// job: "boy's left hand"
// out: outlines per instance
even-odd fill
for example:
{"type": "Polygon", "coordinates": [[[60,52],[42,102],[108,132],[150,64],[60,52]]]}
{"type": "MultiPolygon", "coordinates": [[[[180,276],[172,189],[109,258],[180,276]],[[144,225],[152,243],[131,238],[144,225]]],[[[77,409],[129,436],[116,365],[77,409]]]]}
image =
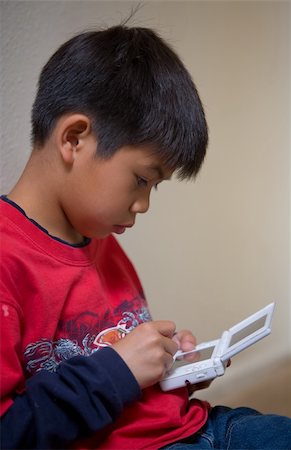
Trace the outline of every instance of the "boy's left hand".
{"type": "MultiPolygon", "coordinates": [[[[180,350],[184,352],[190,351],[194,349],[197,343],[195,336],[188,330],[183,330],[178,332],[173,336],[173,340],[178,344],[180,350]]],[[[203,389],[208,388],[213,380],[209,380],[195,384],[189,385],[187,386],[189,395],[192,395],[195,391],[203,389]]],[[[199,352],[195,353],[186,355],[182,358],[190,363],[199,360],[199,352]]]]}
{"type": "MultiPolygon", "coordinates": [[[[193,335],[191,331],[187,330],[182,330],[180,331],[175,333],[173,337],[173,339],[177,344],[179,346],[179,350],[183,352],[194,350],[195,347],[197,343],[196,337],[193,335]]],[[[186,355],[182,358],[189,362],[194,362],[198,360],[199,358],[199,352],[195,353],[194,351],[194,353],[187,355],[186,355]]]]}

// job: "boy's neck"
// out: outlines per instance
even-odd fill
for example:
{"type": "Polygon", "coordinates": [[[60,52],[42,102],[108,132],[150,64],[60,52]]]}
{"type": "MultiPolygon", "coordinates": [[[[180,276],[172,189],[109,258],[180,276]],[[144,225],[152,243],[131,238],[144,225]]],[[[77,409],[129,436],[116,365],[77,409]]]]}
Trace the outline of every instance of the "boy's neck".
{"type": "Polygon", "coordinates": [[[47,153],[44,148],[40,150],[33,150],[30,158],[20,178],[15,186],[8,194],[8,198],[13,201],[23,209],[28,217],[36,222],[48,231],[48,233],[72,244],[77,244],[82,242],[84,238],[77,232],[73,228],[67,220],[60,203],[58,196],[61,178],[58,175],[58,170],[53,161],[48,161],[47,153]]]}

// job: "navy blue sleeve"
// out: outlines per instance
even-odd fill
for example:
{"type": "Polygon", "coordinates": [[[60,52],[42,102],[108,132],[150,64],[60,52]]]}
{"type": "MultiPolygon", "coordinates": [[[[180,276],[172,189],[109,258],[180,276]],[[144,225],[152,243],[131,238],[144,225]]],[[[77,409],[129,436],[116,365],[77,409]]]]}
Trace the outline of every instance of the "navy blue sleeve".
{"type": "Polygon", "coordinates": [[[111,348],[104,348],[89,356],[78,356],[60,364],[56,372],[52,373],[45,370],[41,371],[27,381],[26,391],[22,394],[17,396],[13,404],[1,419],[1,449],[57,449],[66,447],[71,443],[81,438],[89,437],[91,433],[100,431],[114,422],[121,413],[126,405],[138,399],[141,394],[140,388],[131,372],[120,356],[111,348]]]}

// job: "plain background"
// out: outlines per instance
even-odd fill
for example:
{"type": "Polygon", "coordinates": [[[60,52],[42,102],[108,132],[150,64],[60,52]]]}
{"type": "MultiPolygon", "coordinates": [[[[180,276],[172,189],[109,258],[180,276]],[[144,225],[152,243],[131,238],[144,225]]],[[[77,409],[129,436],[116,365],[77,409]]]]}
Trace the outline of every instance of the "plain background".
{"type": "MultiPolygon", "coordinates": [[[[144,3],[130,24],[155,28],[179,54],[193,77],[204,105],[210,132],[210,144],[204,165],[195,182],[166,181],[152,196],[150,213],[139,217],[135,228],[119,238],[139,272],[154,318],[175,320],[178,328],[190,328],[200,341],[218,338],[222,331],[272,301],[277,301],[271,336],[235,358],[225,376],[201,395],[210,399],[218,398],[223,389],[233,389],[252,382],[257,373],[290,355],[291,338],[290,249],[290,35],[291,10],[289,1],[257,2],[240,1],[222,2],[149,1],[144,3]]],[[[1,192],[7,194],[20,175],[30,152],[30,111],[40,70],[55,49],[79,31],[116,24],[127,17],[136,2],[116,1],[1,1],[1,192]]]]}

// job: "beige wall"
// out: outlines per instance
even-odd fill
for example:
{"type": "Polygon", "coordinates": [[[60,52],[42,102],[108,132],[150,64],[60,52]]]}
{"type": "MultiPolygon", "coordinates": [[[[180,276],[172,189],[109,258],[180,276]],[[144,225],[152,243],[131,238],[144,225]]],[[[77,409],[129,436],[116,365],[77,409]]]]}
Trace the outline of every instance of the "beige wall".
{"type": "MultiPolygon", "coordinates": [[[[290,2],[213,2],[154,1],[145,3],[132,23],[157,29],[177,50],[192,74],[204,104],[210,130],[210,146],[205,164],[195,183],[166,182],[152,196],[151,212],[138,219],[136,227],[120,239],[134,261],[142,280],[155,318],[169,318],[177,321],[178,328],[190,327],[201,340],[217,338],[222,330],[273,300],[277,302],[272,336],[236,358],[226,376],[229,383],[242,382],[248,373],[290,352],[291,337],[290,326],[290,116],[290,2]]],[[[64,1],[14,2],[2,3],[1,60],[1,192],[7,192],[20,174],[29,153],[29,116],[39,70],[56,47],[77,32],[96,25],[115,24],[125,17],[135,2],[64,1]]],[[[212,390],[218,389],[224,381],[218,380],[212,390]]]]}

